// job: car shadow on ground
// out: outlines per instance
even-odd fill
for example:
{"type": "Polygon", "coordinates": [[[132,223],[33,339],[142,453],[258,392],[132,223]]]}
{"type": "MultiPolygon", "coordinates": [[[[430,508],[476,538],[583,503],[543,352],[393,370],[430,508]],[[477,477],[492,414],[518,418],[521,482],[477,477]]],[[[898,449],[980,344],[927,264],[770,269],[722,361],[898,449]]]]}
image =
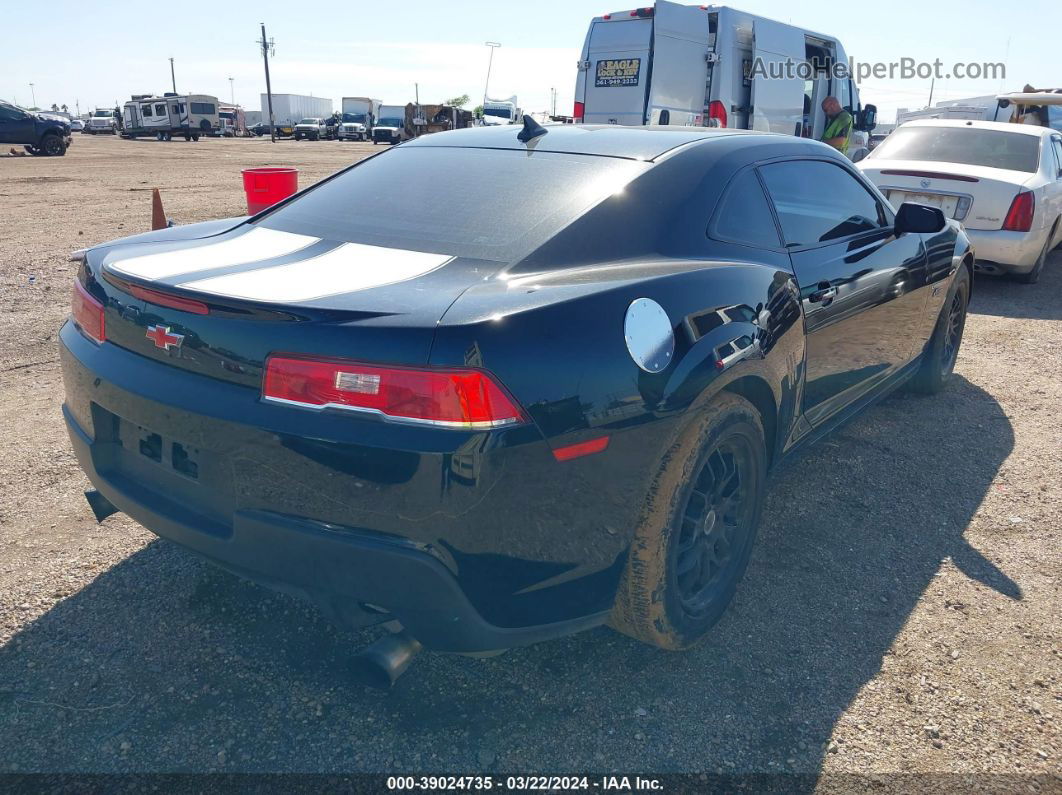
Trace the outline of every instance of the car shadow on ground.
{"type": "Polygon", "coordinates": [[[1051,254],[1037,283],[1032,285],[1022,284],[1007,276],[991,276],[977,273],[970,311],[982,315],[1045,320],[1062,320],[1062,248],[1051,254]]]}
{"type": "MultiPolygon", "coordinates": [[[[195,770],[433,772],[794,771],[814,774],[820,769],[832,733],[847,706],[893,653],[895,639],[947,558],[966,575],[1009,599],[1023,598],[1017,585],[965,541],[963,535],[1014,443],[1010,423],[994,398],[958,376],[938,397],[893,396],[775,473],[754,558],[734,604],[704,644],[686,653],[659,652],[604,628],[483,660],[424,653],[389,694],[364,688],[350,675],[349,654],[380,631],[335,631],[308,608],[218,571],[167,543],[151,543],[55,606],[0,649],[0,736],[18,739],[0,746],[0,771],[190,771],[195,770]]],[[[910,692],[918,692],[918,677],[911,671],[910,692]]]]}

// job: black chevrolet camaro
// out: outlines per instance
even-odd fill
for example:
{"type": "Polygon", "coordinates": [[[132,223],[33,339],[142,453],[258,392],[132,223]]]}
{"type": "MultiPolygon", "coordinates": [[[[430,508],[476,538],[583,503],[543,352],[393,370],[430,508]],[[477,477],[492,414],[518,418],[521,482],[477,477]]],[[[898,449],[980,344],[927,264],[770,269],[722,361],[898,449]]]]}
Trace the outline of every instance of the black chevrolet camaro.
{"type": "Polygon", "coordinates": [[[72,316],[61,332],[66,421],[98,515],[119,509],[154,532],[254,581],[304,595],[346,626],[394,620],[429,649],[475,653],[526,644],[605,623],[662,648],[685,648],[702,637],[725,610],[747,565],[771,467],[903,383],[922,392],[938,392],[953,369],[971,293],[973,252],[960,226],[929,206],[903,205],[898,211],[841,156],[823,144],[786,136],[721,130],[534,125],[484,128],[424,136],[364,160],[257,216],[173,227],[88,249],[75,284],[72,316]]]}

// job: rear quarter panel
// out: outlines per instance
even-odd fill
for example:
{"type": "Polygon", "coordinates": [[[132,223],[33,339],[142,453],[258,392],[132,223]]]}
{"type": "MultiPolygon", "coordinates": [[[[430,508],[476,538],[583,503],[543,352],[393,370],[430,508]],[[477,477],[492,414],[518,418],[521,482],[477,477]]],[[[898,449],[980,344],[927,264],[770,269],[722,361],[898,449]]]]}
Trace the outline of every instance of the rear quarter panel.
{"type": "MultiPolygon", "coordinates": [[[[580,270],[482,285],[467,292],[447,314],[437,332],[430,362],[485,367],[517,397],[553,449],[606,435],[611,439],[605,453],[565,462],[550,462],[541,479],[527,482],[505,523],[525,534],[557,537],[550,523],[565,528],[561,535],[587,547],[581,555],[588,567],[605,568],[626,551],[661,458],[712,395],[743,378],[756,379],[769,396],[779,429],[792,425],[802,383],[803,335],[799,306],[788,269],[752,263],[661,260],[580,270]],[[642,296],[654,299],[666,310],[676,335],[673,363],[656,375],[641,370],[629,355],[624,338],[624,318],[630,303],[642,296]]],[[[778,432],[776,444],[787,434],[778,432]]]]}

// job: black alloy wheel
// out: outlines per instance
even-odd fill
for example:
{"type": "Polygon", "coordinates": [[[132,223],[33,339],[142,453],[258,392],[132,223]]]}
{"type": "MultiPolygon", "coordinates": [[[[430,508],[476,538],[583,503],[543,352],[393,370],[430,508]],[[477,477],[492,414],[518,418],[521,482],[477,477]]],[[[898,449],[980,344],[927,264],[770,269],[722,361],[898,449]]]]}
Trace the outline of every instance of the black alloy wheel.
{"type": "Polygon", "coordinates": [[[746,437],[734,435],[722,440],[709,452],[689,490],[684,509],[678,518],[679,528],[669,572],[683,612],[695,622],[707,614],[725,586],[732,581],[735,568],[754,528],[752,522],[756,512],[753,493],[757,479],[754,469],[752,449],[746,437]]]}
{"type": "Polygon", "coordinates": [[[43,137],[40,145],[40,149],[46,156],[57,156],[63,154],[63,143],[60,137],[55,134],[48,134],[43,137]]]}

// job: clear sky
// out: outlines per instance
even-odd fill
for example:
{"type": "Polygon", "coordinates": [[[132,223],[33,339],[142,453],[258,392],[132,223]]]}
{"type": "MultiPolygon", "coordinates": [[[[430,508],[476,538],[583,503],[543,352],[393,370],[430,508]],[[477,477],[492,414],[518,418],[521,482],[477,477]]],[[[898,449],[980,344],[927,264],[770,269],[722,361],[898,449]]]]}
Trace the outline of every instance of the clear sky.
{"type": "MultiPolygon", "coordinates": [[[[491,97],[517,95],[522,107],[532,112],[550,109],[551,87],[557,90],[557,112],[571,113],[576,62],[591,17],[624,8],[613,0],[541,0],[517,3],[510,0],[404,0],[400,2],[261,0],[246,2],[177,3],[116,0],[50,0],[47,13],[37,13],[24,3],[5,15],[0,30],[0,97],[31,106],[31,81],[38,107],[67,104],[71,111],[124,102],[132,94],[171,91],[169,57],[174,57],[178,91],[212,94],[228,102],[232,76],[236,102],[256,110],[265,87],[261,57],[255,44],[262,21],[277,45],[271,65],[273,92],[311,94],[333,98],[357,95],[378,97],[390,105],[413,101],[416,82],[423,103],[468,93],[477,105],[483,96],[490,40],[503,44],[495,53],[490,83],[491,97]]],[[[889,62],[906,56],[921,61],[967,62],[998,61],[1007,64],[1004,90],[1018,90],[1027,82],[1037,87],[1062,86],[1062,63],[1056,34],[1062,29],[1062,2],[1055,0],[932,2],[925,0],[865,0],[861,2],[742,0],[737,7],[839,37],[851,57],[867,62],[889,62]]],[[[929,80],[867,80],[860,85],[863,101],[878,104],[881,121],[891,121],[897,107],[924,107],[929,97],[929,80]]],[[[933,100],[996,93],[1000,80],[938,80],[933,100]]]]}

